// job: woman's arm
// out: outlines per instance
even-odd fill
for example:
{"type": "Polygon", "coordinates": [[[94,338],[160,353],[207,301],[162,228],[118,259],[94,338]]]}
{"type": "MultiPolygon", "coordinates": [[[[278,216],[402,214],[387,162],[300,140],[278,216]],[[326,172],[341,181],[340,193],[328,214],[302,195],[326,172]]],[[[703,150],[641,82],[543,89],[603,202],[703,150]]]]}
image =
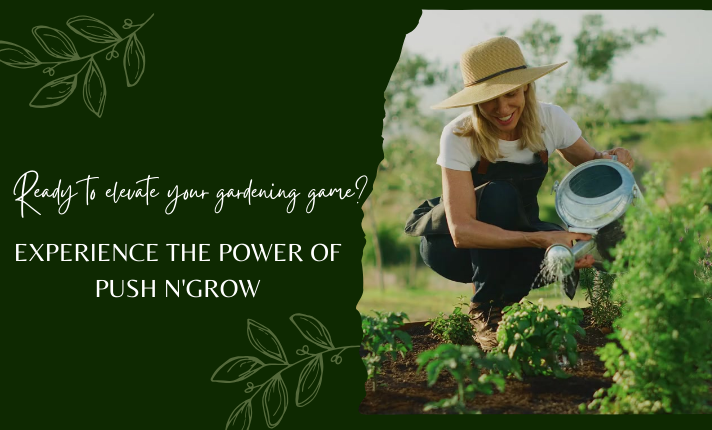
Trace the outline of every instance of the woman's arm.
{"type": "Polygon", "coordinates": [[[586,140],[581,136],[574,144],[564,149],[560,149],[558,150],[564,159],[573,165],[576,166],[585,162],[598,158],[602,158],[601,153],[597,152],[594,148],[590,146],[586,140]]]}
{"type": "Polygon", "coordinates": [[[555,243],[572,244],[572,240],[587,240],[591,237],[585,234],[562,232],[525,232],[505,230],[493,225],[476,220],[476,202],[471,173],[467,171],[460,171],[442,167],[443,185],[443,197],[448,225],[456,248],[479,248],[502,249],[530,247],[545,248],[555,243]]]}
{"type": "Polygon", "coordinates": [[[577,166],[585,162],[600,158],[611,159],[613,155],[617,155],[618,161],[624,164],[632,171],[634,165],[634,161],[628,151],[623,148],[615,148],[607,151],[599,152],[589,145],[587,141],[581,136],[574,144],[564,149],[560,149],[558,150],[564,159],[573,165],[577,166]]]}

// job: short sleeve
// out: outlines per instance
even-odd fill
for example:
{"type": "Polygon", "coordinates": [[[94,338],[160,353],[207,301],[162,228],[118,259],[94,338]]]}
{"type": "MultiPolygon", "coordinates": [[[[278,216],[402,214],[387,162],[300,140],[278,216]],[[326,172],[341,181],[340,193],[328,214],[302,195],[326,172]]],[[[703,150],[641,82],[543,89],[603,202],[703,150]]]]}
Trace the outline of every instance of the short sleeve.
{"type": "Polygon", "coordinates": [[[453,129],[450,127],[445,127],[441,136],[440,143],[440,153],[437,159],[437,164],[443,167],[460,171],[469,171],[473,168],[477,161],[472,153],[467,139],[453,134],[453,129]]]}
{"type": "Polygon", "coordinates": [[[553,126],[553,131],[555,147],[557,149],[564,149],[574,144],[582,135],[581,130],[576,122],[559,106],[553,105],[551,111],[551,118],[553,126]]]}

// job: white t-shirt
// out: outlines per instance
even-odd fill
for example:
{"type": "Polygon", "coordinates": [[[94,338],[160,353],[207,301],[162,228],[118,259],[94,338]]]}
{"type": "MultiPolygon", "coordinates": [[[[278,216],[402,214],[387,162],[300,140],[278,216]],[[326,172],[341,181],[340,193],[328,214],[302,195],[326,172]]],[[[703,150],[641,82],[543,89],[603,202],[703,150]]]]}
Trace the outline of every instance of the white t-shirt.
{"type": "MultiPolygon", "coordinates": [[[[559,106],[539,101],[540,111],[540,119],[545,129],[543,133],[543,139],[550,156],[557,149],[563,149],[569,147],[581,137],[582,133],[576,122],[559,106]]],[[[440,143],[440,153],[437,161],[438,165],[454,170],[469,171],[473,168],[479,160],[479,155],[473,154],[470,148],[470,137],[458,137],[452,132],[461,125],[466,117],[472,114],[470,110],[460,115],[443,128],[440,143]]],[[[536,161],[535,154],[528,149],[518,150],[519,140],[513,141],[499,140],[500,151],[504,157],[496,160],[524,164],[531,164],[536,161]]]]}

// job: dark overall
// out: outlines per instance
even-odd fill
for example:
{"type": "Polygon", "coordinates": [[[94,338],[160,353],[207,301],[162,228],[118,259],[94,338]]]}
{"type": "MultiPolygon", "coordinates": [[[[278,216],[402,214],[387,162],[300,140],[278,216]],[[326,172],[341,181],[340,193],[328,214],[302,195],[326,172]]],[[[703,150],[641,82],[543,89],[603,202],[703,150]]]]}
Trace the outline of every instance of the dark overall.
{"type": "MultiPolygon", "coordinates": [[[[444,210],[439,198],[428,201],[420,207],[422,213],[414,212],[406,227],[407,234],[422,236],[420,250],[424,262],[437,273],[450,280],[465,283],[474,283],[476,293],[472,298],[472,302],[515,302],[527,295],[531,289],[548,284],[549,280],[536,279],[546,250],[535,248],[496,249],[459,249],[455,247],[446,225],[444,210]],[[424,217],[423,212],[430,212],[424,217]]],[[[548,154],[544,150],[536,155],[537,161],[530,165],[507,162],[490,163],[485,160],[478,162],[471,172],[475,188],[477,215],[478,220],[510,231],[565,231],[560,225],[540,221],[537,194],[548,171],[548,154]]]]}

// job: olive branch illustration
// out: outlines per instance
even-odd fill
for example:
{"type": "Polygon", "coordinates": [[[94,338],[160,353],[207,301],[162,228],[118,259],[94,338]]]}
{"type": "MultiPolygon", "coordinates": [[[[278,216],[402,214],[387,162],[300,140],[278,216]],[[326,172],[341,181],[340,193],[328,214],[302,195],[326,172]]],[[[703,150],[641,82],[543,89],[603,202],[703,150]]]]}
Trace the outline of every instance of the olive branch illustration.
{"type": "Polygon", "coordinates": [[[78,72],[54,80],[44,85],[36,94],[30,103],[32,108],[47,108],[60,105],[69,98],[76,88],[79,75],[86,69],[83,85],[83,98],[87,108],[101,119],[106,101],[106,83],[94,56],[110,49],[105,56],[107,61],[120,56],[115,47],[127,39],[124,52],[123,63],[127,86],[132,88],[140,81],[145,69],[145,51],[136,34],[153,16],[152,14],[144,23],[134,25],[131,19],[125,19],[122,28],[126,30],[134,28],[128,35],[122,38],[112,27],[97,19],[89,16],[77,16],[69,19],[66,24],[75,33],[96,44],[108,44],[105,48],[81,57],[71,39],[61,30],[45,26],[37,26],[32,29],[33,35],[47,54],[62,61],[41,62],[30,50],[13,43],[0,40],[0,62],[13,68],[26,69],[44,65],[51,65],[43,69],[43,73],[54,76],[56,68],[61,65],[87,60],[78,72]]]}
{"type": "Polygon", "coordinates": [[[334,347],[330,334],[324,325],[314,317],[302,314],[294,314],[289,318],[306,340],[324,350],[317,353],[310,353],[308,344],[300,348],[295,353],[306,358],[290,363],[279,340],[271,330],[256,321],[248,319],[247,324],[248,338],[253,347],[266,356],[278,362],[274,363],[265,363],[257,357],[249,356],[237,356],[229,359],[218,368],[211,377],[211,382],[224,383],[236,383],[246,380],[259,372],[263,373],[270,368],[279,369],[265,382],[256,386],[253,382],[247,382],[244,393],[255,393],[236,407],[229,416],[226,426],[245,430],[249,429],[252,418],[252,401],[262,389],[262,406],[267,426],[272,429],[279,424],[286,412],[289,401],[288,390],[281,376],[282,372],[300,363],[307,361],[300,374],[295,394],[295,403],[297,407],[303,407],[313,401],[319,391],[324,370],[323,355],[330,352],[340,351],[331,357],[329,361],[338,365],[342,362],[341,353],[347,349],[360,347],[358,346],[334,347]]]}

